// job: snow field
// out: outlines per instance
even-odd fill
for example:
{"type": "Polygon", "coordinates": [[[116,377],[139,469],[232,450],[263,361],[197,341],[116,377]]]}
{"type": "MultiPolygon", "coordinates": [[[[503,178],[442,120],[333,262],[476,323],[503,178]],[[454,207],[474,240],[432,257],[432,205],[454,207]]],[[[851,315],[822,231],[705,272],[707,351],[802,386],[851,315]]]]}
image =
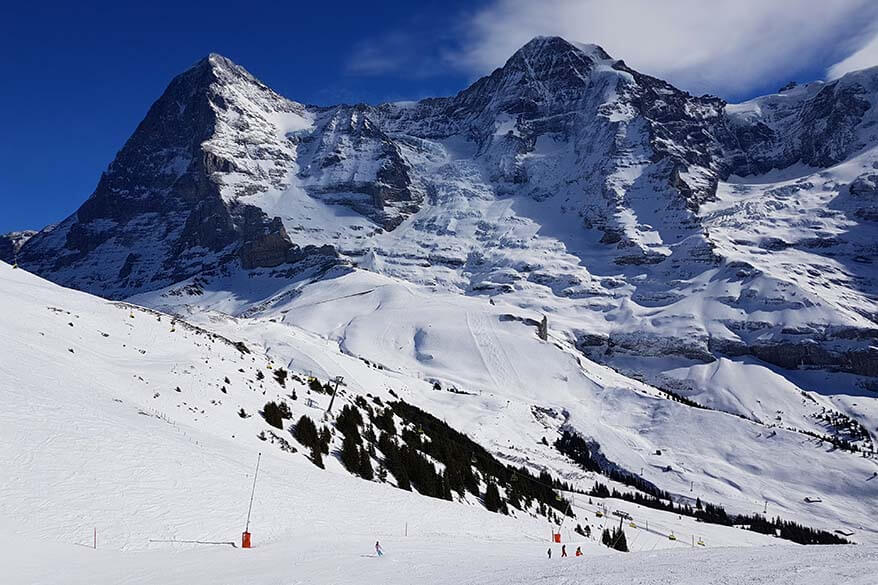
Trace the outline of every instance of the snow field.
{"type": "MultiPolygon", "coordinates": [[[[853,530],[859,540],[874,538],[875,528],[868,519],[875,515],[870,478],[877,468],[874,461],[833,449],[813,438],[772,425],[773,419],[762,424],[726,413],[690,408],[672,401],[653,388],[583,358],[550,324],[550,342],[540,342],[532,325],[501,319],[503,315],[534,319],[540,314],[501,302],[491,305],[483,298],[444,294],[373,273],[356,271],[317,285],[290,285],[296,291],[283,290],[248,320],[194,312],[189,316],[233,337],[252,339],[280,361],[283,355],[293,370],[306,371],[324,379],[341,374],[350,382],[349,391],[362,393],[392,390],[466,433],[507,461],[552,470],[584,491],[590,489],[594,480],[540,441],[545,436],[551,445],[561,426],[567,423],[599,442],[605,455],[625,468],[682,497],[720,504],[735,513],[762,513],[768,500],[769,514],[830,530],[853,530]],[[432,391],[433,380],[469,394],[432,391]],[[822,504],[805,503],[804,498],[824,493],[822,504]],[[385,367],[377,370],[357,357],[385,367]]],[[[764,388],[762,370],[731,381],[735,388],[764,388]]],[[[180,301],[175,296],[145,299],[154,306],[180,301]]],[[[803,400],[801,393],[781,387],[783,400],[803,400]]],[[[234,312],[231,298],[218,293],[222,308],[234,312]]],[[[743,371],[731,363],[733,376],[743,371]]],[[[257,278],[250,287],[263,287],[257,278]]]]}

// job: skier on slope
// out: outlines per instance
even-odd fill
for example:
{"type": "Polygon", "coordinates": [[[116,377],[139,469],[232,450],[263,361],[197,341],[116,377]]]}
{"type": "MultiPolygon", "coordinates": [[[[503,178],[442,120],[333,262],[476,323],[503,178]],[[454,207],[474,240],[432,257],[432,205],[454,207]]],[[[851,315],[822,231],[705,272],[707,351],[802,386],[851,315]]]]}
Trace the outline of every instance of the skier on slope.
{"type": "Polygon", "coordinates": [[[561,554],[561,558],[566,557],[568,556],[566,552],[566,545],[562,545],[561,554]]]}
{"type": "Polygon", "coordinates": [[[376,541],[375,546],[376,553],[378,557],[382,557],[383,555],[383,550],[381,546],[379,541],[376,541]]]}
{"type": "Polygon", "coordinates": [[[552,550],[550,546],[547,550],[547,554],[549,559],[551,559],[552,555],[552,550]]]}
{"type": "Polygon", "coordinates": [[[583,554],[581,550],[581,546],[577,546],[577,548],[575,552],[575,555],[576,557],[583,556],[583,554]]]}

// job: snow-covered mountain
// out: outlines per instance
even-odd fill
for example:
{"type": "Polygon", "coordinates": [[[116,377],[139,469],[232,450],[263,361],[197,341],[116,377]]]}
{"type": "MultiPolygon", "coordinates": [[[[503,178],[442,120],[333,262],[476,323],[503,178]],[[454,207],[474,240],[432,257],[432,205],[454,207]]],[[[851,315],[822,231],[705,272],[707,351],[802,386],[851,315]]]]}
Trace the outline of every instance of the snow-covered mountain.
{"type": "MultiPolygon", "coordinates": [[[[696,97],[629,67],[597,47],[549,37],[531,40],[498,69],[455,96],[381,105],[308,106],[283,98],[230,60],[212,54],[173,80],[104,174],[95,192],[74,215],[26,240],[16,254],[18,266],[64,286],[162,311],[219,335],[259,348],[272,363],[324,380],[343,374],[352,394],[390,396],[390,389],[472,437],[502,461],[550,472],[588,491],[596,479],[551,446],[567,430],[586,438],[609,468],[633,474],[684,503],[699,497],[737,514],[769,512],[826,530],[853,530],[863,542],[876,537],[863,519],[875,515],[873,439],[878,431],[878,286],[875,267],[878,209],[877,69],[796,87],[734,106],[712,96],[696,97]]],[[[219,436],[243,423],[231,416],[210,428],[219,436]]],[[[163,387],[177,387],[170,374],[155,366],[163,387]]],[[[134,393],[133,404],[151,404],[147,394],[134,393]]],[[[144,350],[165,341],[140,340],[144,350]]]]}
{"type": "Polygon", "coordinates": [[[796,210],[796,226],[780,208],[763,209],[760,218],[799,232],[786,239],[772,232],[734,240],[754,250],[731,258],[722,231],[728,224],[752,225],[748,213],[712,212],[722,194],[749,181],[765,185],[765,179],[726,180],[798,165],[797,186],[778,184],[781,191],[816,183],[800,165],[831,166],[874,145],[875,71],[854,72],[835,82],[809,84],[735,106],[712,97],[695,97],[613,60],[601,48],[553,38],[536,38],[513,55],[505,66],[453,97],[377,106],[307,107],[281,97],[229,60],[213,54],[173,80],[102,178],[94,195],[71,217],[34,237],[21,251],[20,264],[59,283],[115,298],[157,289],[197,275],[282,266],[278,274],[318,273],[335,264],[352,264],[409,281],[468,293],[503,294],[586,312],[599,323],[570,331],[592,355],[613,351],[681,355],[710,362],[717,353],[752,354],[781,366],[811,364],[874,376],[875,280],[868,261],[875,238],[868,237],[876,213],[867,155],[857,176],[839,177],[829,191],[841,196],[837,212],[796,210]],[[765,269],[765,259],[792,250],[812,255],[809,264],[841,265],[813,282],[765,269]],[[793,303],[796,317],[756,315],[776,303],[793,303]],[[694,297],[711,309],[695,318],[681,300],[694,297]],[[620,319],[640,307],[662,318],[620,319]],[[712,291],[695,294],[696,278],[710,283],[712,291]]]}
{"type": "Polygon", "coordinates": [[[246,177],[265,185],[280,185],[295,149],[281,132],[308,127],[309,115],[301,105],[283,99],[238,66],[217,55],[211,55],[174,79],[101,178],[95,192],[73,216],[39,233],[36,240],[20,251],[20,263],[39,274],[54,274],[60,283],[118,298],[137,290],[169,284],[235,259],[243,268],[304,262],[310,266],[331,262],[332,250],[302,250],[290,240],[282,224],[223,189],[223,177],[246,177]]]}

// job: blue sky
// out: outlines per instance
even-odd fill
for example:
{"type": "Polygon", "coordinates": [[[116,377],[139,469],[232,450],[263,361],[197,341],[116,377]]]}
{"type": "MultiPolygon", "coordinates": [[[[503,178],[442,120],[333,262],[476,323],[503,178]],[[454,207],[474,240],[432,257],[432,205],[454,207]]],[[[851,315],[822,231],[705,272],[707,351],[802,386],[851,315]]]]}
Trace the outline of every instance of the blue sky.
{"type": "Polygon", "coordinates": [[[788,80],[822,79],[835,64],[834,73],[878,62],[878,44],[874,40],[878,3],[856,0],[821,3],[811,0],[666,1],[633,0],[610,3],[587,0],[548,0],[539,3],[507,0],[424,2],[229,2],[193,3],[156,0],[150,2],[16,3],[4,9],[0,25],[0,69],[4,81],[0,95],[0,233],[21,228],[40,228],[71,213],[91,194],[100,175],[172,77],[211,51],[231,57],[284,96],[307,103],[375,102],[452,94],[505,60],[520,45],[535,34],[560,34],[570,39],[602,44],[610,53],[642,71],[662,77],[694,93],[713,93],[734,101],[774,90],[788,80]]]}

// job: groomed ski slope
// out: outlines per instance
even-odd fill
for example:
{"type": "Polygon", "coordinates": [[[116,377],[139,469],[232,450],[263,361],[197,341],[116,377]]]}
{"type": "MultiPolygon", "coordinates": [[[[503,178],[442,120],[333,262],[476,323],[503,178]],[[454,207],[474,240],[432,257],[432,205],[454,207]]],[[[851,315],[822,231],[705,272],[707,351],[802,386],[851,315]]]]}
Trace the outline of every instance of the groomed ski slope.
{"type": "MultiPolygon", "coordinates": [[[[266,400],[287,396],[294,383],[281,390],[270,377],[272,359],[248,337],[249,354],[240,352],[231,342],[165,315],[63,289],[20,270],[0,264],[0,306],[4,306],[3,334],[13,340],[0,361],[4,408],[0,409],[0,519],[4,527],[0,555],[5,583],[190,583],[407,583],[416,575],[419,583],[513,583],[545,578],[564,584],[605,574],[607,583],[658,582],[667,575],[704,579],[697,565],[718,555],[736,572],[738,558],[763,575],[766,563],[813,563],[823,575],[869,574],[868,547],[812,549],[732,528],[707,525],[623,502],[572,496],[578,523],[591,524],[593,537],[617,520],[593,516],[598,505],[629,511],[640,527],[625,526],[630,548],[650,557],[625,556],[574,534],[570,522],[561,527],[570,554],[581,544],[587,558],[556,559],[550,563],[544,558],[550,529],[544,518],[491,514],[475,502],[444,502],[353,477],[329,457],[326,471],[317,469],[300,453],[292,454],[256,437],[268,427],[256,412],[266,400]],[[196,544],[170,541],[238,542],[245,521],[255,455],[264,453],[250,525],[255,548],[247,551],[224,544],[196,544]],[[766,552],[712,551],[713,547],[771,545],[766,552]],[[375,540],[380,539],[389,553],[381,559],[371,557],[375,540]],[[260,385],[253,376],[256,367],[269,374],[260,385]],[[236,413],[241,407],[254,416],[243,420],[236,413]],[[703,538],[707,546],[691,546],[694,538],[703,538]],[[96,530],[98,549],[89,551],[96,530]]],[[[396,372],[382,371],[334,350],[327,340],[301,331],[287,337],[293,361],[311,356],[313,365],[344,372],[350,383],[342,403],[364,386],[387,398],[391,387],[437,412],[453,414],[457,394],[432,392],[430,383],[396,372]]],[[[304,411],[318,419],[326,396],[313,395],[316,406],[306,406],[302,387],[293,403],[294,419],[304,411]]],[[[457,420],[465,426],[474,409],[458,407],[457,420]]],[[[237,333],[249,334],[259,323],[247,321],[237,333]]],[[[595,476],[579,473],[583,486],[589,488],[595,476]]],[[[286,346],[276,346],[269,353],[284,354],[286,346]]],[[[489,406],[502,400],[480,397],[489,406]]],[[[524,440],[510,432],[509,442],[524,440]]]]}
{"type": "Polygon", "coordinates": [[[738,583],[757,585],[871,585],[878,570],[875,547],[850,546],[738,548],[620,553],[559,559],[557,546],[552,560],[546,559],[544,545],[500,543],[461,539],[386,538],[381,541],[388,553],[382,558],[375,558],[366,539],[335,538],[326,540],[308,539],[284,542],[246,551],[226,548],[195,549],[173,552],[155,550],[136,553],[96,550],[4,538],[0,539],[0,557],[7,583],[86,585],[109,583],[116,585],[232,585],[276,585],[348,583],[371,585],[414,583],[421,585],[507,585],[545,583],[556,585],[580,585],[584,583],[603,585],[704,585],[738,583]]]}

